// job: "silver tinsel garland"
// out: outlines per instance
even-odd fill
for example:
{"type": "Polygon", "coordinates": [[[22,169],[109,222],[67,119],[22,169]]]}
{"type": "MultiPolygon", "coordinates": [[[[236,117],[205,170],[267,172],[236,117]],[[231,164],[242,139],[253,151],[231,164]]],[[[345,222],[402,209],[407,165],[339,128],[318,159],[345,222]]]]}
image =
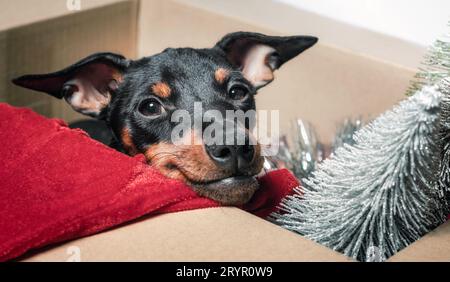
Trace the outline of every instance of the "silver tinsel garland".
{"type": "Polygon", "coordinates": [[[362,128],[363,124],[362,120],[363,119],[359,118],[357,119],[346,119],[343,124],[338,130],[333,141],[332,148],[332,152],[334,152],[345,144],[351,145],[355,144],[354,135],[358,130],[362,128]]]}
{"type": "Polygon", "coordinates": [[[331,146],[326,146],[318,140],[316,133],[312,124],[301,119],[296,119],[293,123],[294,138],[292,147],[288,146],[286,137],[280,138],[278,154],[276,156],[266,157],[265,168],[267,170],[287,168],[293,172],[296,177],[300,180],[311,176],[312,172],[316,169],[318,164],[339,148],[345,144],[354,144],[353,134],[363,126],[363,119],[347,119],[339,126],[331,146]]]}
{"type": "Polygon", "coordinates": [[[319,243],[359,260],[384,260],[442,223],[444,219],[442,193],[437,184],[436,172],[439,165],[439,152],[437,142],[437,135],[439,127],[439,104],[443,96],[436,87],[425,87],[407,100],[402,102],[391,111],[387,112],[363,128],[354,135],[355,144],[341,146],[331,158],[324,161],[309,179],[303,180],[303,187],[297,190],[297,194],[286,199],[282,205],[282,213],[273,215],[273,220],[284,227],[297,232],[319,243]]]}
{"type": "Polygon", "coordinates": [[[323,145],[318,141],[316,133],[313,126],[311,124],[300,119],[297,119],[293,125],[295,130],[294,141],[294,150],[292,153],[292,160],[291,164],[293,165],[292,170],[296,176],[300,179],[307,177],[316,169],[317,163],[322,162],[324,153],[323,145]]]}

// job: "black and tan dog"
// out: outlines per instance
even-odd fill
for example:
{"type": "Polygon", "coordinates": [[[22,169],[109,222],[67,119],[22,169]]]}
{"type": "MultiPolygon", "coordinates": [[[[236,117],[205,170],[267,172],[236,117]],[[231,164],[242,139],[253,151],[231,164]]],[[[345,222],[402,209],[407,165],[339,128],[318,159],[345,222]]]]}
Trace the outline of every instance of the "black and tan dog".
{"type": "Polygon", "coordinates": [[[168,177],[181,180],[189,184],[199,194],[229,205],[236,205],[248,202],[258,187],[255,177],[262,169],[263,159],[259,145],[198,145],[176,146],[171,141],[171,132],[175,125],[171,120],[171,114],[178,109],[183,109],[193,114],[194,102],[201,102],[205,110],[213,109],[222,112],[229,110],[254,110],[257,90],[271,82],[274,78],[273,72],[285,63],[316,43],[318,38],[306,36],[278,37],[246,32],[237,32],[225,36],[211,49],[194,49],[190,48],[166,49],[162,53],[136,60],[129,60],[120,55],[109,53],[94,54],[63,70],[51,74],[23,76],[12,81],[17,85],[38,91],[45,92],[57,98],[63,98],[78,112],[106,121],[116,139],[116,148],[130,155],[142,153],[147,157],[148,162],[168,177]]]}

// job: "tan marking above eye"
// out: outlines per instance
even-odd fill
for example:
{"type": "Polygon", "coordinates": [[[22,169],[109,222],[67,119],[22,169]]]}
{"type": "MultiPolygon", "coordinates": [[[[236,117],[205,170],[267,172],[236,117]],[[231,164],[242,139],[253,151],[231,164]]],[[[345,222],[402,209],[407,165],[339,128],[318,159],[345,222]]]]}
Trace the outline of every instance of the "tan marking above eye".
{"type": "Polygon", "coordinates": [[[226,80],[229,74],[229,71],[223,68],[220,68],[215,71],[215,76],[214,74],[215,79],[219,84],[223,84],[226,80]]]}
{"type": "Polygon", "coordinates": [[[164,82],[158,82],[151,87],[151,91],[157,96],[161,98],[167,98],[171,96],[171,93],[172,91],[168,84],[164,82]]]}

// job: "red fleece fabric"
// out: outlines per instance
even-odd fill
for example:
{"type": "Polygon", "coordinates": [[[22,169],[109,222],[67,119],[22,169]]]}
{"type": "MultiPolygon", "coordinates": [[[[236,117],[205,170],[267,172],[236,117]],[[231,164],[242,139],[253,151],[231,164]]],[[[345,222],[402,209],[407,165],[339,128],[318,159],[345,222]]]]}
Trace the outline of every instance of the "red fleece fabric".
{"type": "MultiPolygon", "coordinates": [[[[146,215],[150,215],[203,208],[218,207],[219,204],[209,199],[199,197],[186,185],[178,181],[167,179],[145,163],[142,155],[132,158],[109,148],[91,139],[82,130],[70,130],[63,121],[43,117],[27,109],[21,109],[0,103],[0,257],[0,262],[18,257],[29,250],[55,243],[96,233],[146,215]]],[[[275,211],[282,198],[291,193],[294,187],[300,185],[295,177],[285,169],[268,174],[260,179],[261,187],[250,203],[243,208],[263,218],[275,211]]]]}

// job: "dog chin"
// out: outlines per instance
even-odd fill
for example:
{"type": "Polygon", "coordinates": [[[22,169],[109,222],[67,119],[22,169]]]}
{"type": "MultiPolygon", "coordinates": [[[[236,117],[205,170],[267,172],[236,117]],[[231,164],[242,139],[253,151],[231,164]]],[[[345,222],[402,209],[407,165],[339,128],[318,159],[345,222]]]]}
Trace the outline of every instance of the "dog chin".
{"type": "Polygon", "coordinates": [[[235,177],[231,177],[212,182],[191,184],[195,192],[201,196],[207,197],[219,202],[224,205],[235,206],[243,205],[249,201],[258,189],[259,185],[256,177],[242,176],[235,177]]]}

